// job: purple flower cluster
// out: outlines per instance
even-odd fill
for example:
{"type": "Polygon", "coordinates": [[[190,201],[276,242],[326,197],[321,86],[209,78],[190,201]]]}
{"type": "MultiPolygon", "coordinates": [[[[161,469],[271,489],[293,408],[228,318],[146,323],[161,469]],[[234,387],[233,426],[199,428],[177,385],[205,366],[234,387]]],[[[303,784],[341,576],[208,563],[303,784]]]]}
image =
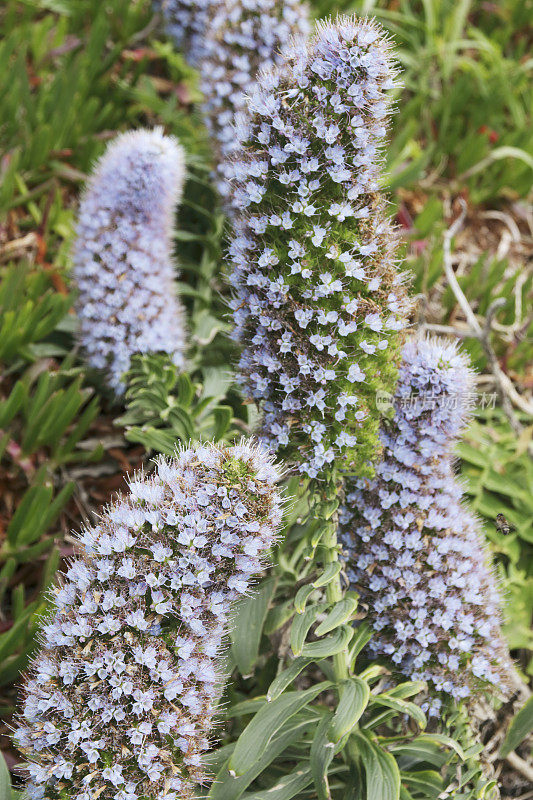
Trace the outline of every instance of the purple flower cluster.
{"type": "Polygon", "coordinates": [[[207,746],[220,688],[220,671],[217,661],[232,601],[247,591],[261,567],[261,559],[275,541],[283,510],[276,484],[280,476],[269,455],[255,444],[244,441],[226,449],[204,444],[178,452],[173,460],[159,459],[151,477],[136,476],[130,484],[130,493],[109,506],[97,526],[83,531],[79,538],[84,553],[68,569],[53,598],[54,611],[43,627],[43,650],[31,669],[17,742],[29,760],[30,798],[82,800],[134,800],[148,797],[154,800],[186,800],[194,796],[194,784],[203,779],[201,755],[207,746]]]}
{"type": "Polygon", "coordinates": [[[178,49],[183,50],[189,62],[194,66],[199,66],[204,53],[210,30],[210,22],[217,8],[223,6],[226,0],[152,0],[155,10],[162,13],[167,31],[178,49]]]}
{"type": "MultiPolygon", "coordinates": [[[[490,685],[504,691],[513,668],[501,632],[501,603],[480,524],[463,503],[463,488],[454,474],[453,446],[470,417],[473,393],[473,372],[454,342],[417,337],[408,341],[404,348],[399,381],[394,400],[394,419],[382,426],[381,439],[385,453],[373,480],[359,479],[346,486],[346,502],[341,513],[341,537],[348,557],[347,570],[351,582],[369,608],[368,615],[376,632],[369,646],[378,654],[384,654],[409,678],[428,681],[433,691],[446,693],[459,701],[490,685]]],[[[437,696],[430,706],[430,713],[438,713],[441,701],[437,696]]]]}
{"type": "Polygon", "coordinates": [[[123,375],[129,367],[131,356],[136,353],[168,352],[177,366],[183,366],[185,341],[183,312],[176,295],[172,254],[172,235],[174,211],[181,196],[185,168],[183,150],[173,138],[164,136],[160,129],[126,132],[112,142],[91,176],[81,202],[74,253],[74,276],[78,291],[76,307],[80,323],[80,339],[90,366],[104,371],[109,385],[118,396],[124,391],[123,375]]]}
{"type": "Polygon", "coordinates": [[[239,118],[247,109],[247,96],[253,92],[259,71],[283,63],[285,52],[290,44],[302,44],[310,33],[307,5],[299,0],[227,0],[223,3],[212,3],[212,17],[205,46],[205,55],[200,64],[200,85],[205,98],[203,108],[207,126],[212,138],[217,166],[217,186],[222,197],[228,198],[227,207],[231,210],[231,185],[232,169],[227,160],[239,145],[236,133],[239,118]]]}
{"type": "Polygon", "coordinates": [[[284,52],[292,42],[304,42],[310,31],[307,5],[299,0],[174,0],[155,0],[155,6],[163,13],[168,33],[178,48],[183,50],[190,63],[200,70],[200,86],[204,94],[203,110],[213,144],[217,169],[217,186],[228,207],[231,212],[231,167],[227,163],[228,156],[239,146],[235,130],[240,114],[246,111],[246,97],[253,91],[258,72],[262,69],[283,63],[284,52]]]}
{"type": "Polygon", "coordinates": [[[388,93],[395,85],[395,69],[391,61],[388,41],[375,23],[342,16],[335,22],[323,23],[308,44],[294,47],[284,66],[261,73],[257,89],[249,101],[250,119],[242,124],[240,149],[232,162],[233,198],[238,208],[231,246],[234,336],[245,345],[238,369],[245,394],[262,405],[265,413],[261,434],[270,447],[298,465],[302,472],[312,477],[319,476],[335,462],[344,469],[362,471],[374,460],[379,449],[375,393],[394,388],[401,336],[409,303],[394,261],[395,241],[379,190],[381,152],[390,106],[388,93]]]}

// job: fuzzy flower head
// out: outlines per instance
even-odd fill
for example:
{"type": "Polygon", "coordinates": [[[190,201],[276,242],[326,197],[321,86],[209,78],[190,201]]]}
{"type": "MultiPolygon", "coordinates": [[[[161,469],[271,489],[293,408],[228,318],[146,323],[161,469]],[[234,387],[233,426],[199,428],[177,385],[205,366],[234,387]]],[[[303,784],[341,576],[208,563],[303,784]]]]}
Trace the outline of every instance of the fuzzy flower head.
{"type": "Polygon", "coordinates": [[[286,49],[291,45],[304,43],[310,31],[307,5],[299,0],[226,0],[211,6],[212,13],[205,45],[205,52],[200,65],[200,84],[205,98],[203,108],[208,129],[211,135],[217,165],[218,189],[227,202],[226,207],[231,212],[231,204],[227,199],[231,194],[230,180],[232,176],[231,165],[227,163],[228,157],[239,147],[235,129],[241,114],[246,111],[247,97],[253,92],[259,71],[284,62],[286,49]]]}
{"type": "Polygon", "coordinates": [[[129,368],[131,356],[136,353],[168,352],[177,366],[184,364],[184,325],[182,308],[176,296],[172,255],[172,235],[174,211],[180,199],[184,177],[184,152],[175,139],[163,135],[160,129],[129,132],[116,137],[96,166],[81,200],[74,252],[74,278],[79,292],[76,307],[80,323],[80,339],[90,366],[104,371],[109,385],[118,396],[124,391],[123,374],[129,368]]]}
{"type": "Polygon", "coordinates": [[[194,785],[204,778],[200,756],[207,747],[221,684],[219,654],[232,601],[249,590],[253,577],[261,570],[263,557],[275,541],[283,511],[276,485],[280,475],[266,451],[245,441],[227,449],[204,444],[178,452],[173,460],[159,459],[150,478],[139,474],[130,482],[130,493],[109,506],[97,526],[83,531],[79,538],[84,554],[71,564],[53,598],[54,611],[43,628],[43,648],[31,671],[16,741],[29,760],[29,797],[34,798],[81,800],[134,800],[147,797],[159,800],[187,800],[194,796],[194,785]]]}
{"type": "Polygon", "coordinates": [[[379,655],[385,655],[402,673],[416,680],[426,680],[435,697],[428,710],[438,714],[441,692],[459,701],[493,686],[504,693],[513,668],[501,631],[501,603],[479,522],[463,503],[463,488],[453,472],[453,446],[470,417],[474,385],[473,373],[466,358],[453,342],[416,337],[405,344],[398,386],[394,399],[394,418],[381,429],[384,458],[377,466],[374,480],[359,479],[346,486],[346,503],[340,515],[342,539],[346,551],[349,578],[368,608],[369,618],[376,632],[370,645],[379,655]]]}
{"type": "Polygon", "coordinates": [[[395,69],[391,61],[388,41],[374,22],[341,16],[336,22],[322,23],[307,46],[295,46],[285,66],[264,72],[250,103],[251,119],[242,125],[242,143],[233,163],[234,199],[239,208],[230,250],[235,294],[232,304],[236,338],[244,345],[239,367],[240,380],[248,397],[263,405],[264,416],[261,433],[267,444],[312,477],[321,476],[334,462],[347,471],[366,471],[379,450],[375,397],[378,390],[393,391],[402,330],[409,303],[394,261],[395,242],[378,187],[389,103],[388,92],[395,84],[395,69]]]}

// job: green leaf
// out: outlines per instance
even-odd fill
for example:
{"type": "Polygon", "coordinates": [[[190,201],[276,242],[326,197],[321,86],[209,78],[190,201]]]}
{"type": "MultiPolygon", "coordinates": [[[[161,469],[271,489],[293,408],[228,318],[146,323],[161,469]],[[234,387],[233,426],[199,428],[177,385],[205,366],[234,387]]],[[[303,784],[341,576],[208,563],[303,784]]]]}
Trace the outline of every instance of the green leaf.
{"type": "Polygon", "coordinates": [[[322,575],[313,582],[313,587],[317,588],[325,586],[334,580],[339,574],[342,568],[340,562],[333,562],[328,564],[322,575]]]}
{"type": "Polygon", "coordinates": [[[406,783],[411,790],[415,790],[423,794],[424,800],[436,800],[444,788],[443,780],[441,776],[438,772],[431,770],[419,770],[421,771],[408,772],[402,771],[402,781],[406,783]]]}
{"type": "Polygon", "coordinates": [[[372,705],[378,705],[387,707],[397,711],[402,714],[405,713],[414,718],[422,730],[426,727],[427,721],[425,715],[421,709],[414,703],[403,700],[404,699],[393,698],[384,694],[372,695],[372,705]]]}
{"type": "Polygon", "coordinates": [[[35,606],[28,605],[24,611],[24,615],[20,616],[9,629],[0,635],[0,665],[8,657],[19,645],[20,641],[26,633],[32,608],[35,612],[35,606]]]}
{"type": "Polygon", "coordinates": [[[322,538],[329,530],[329,525],[318,519],[316,527],[311,527],[311,537],[310,544],[313,552],[322,538]]]}
{"type": "Polygon", "coordinates": [[[527,493],[520,488],[516,483],[505,476],[491,469],[489,473],[484,477],[483,482],[486,488],[499,494],[503,494],[508,496],[511,498],[517,498],[527,500],[527,493]]]}
{"type": "Polygon", "coordinates": [[[315,591],[315,587],[312,585],[303,585],[298,591],[295,598],[294,602],[294,606],[298,614],[302,614],[305,609],[306,603],[311,594],[315,591]]]}
{"type": "Polygon", "coordinates": [[[325,520],[329,520],[337,510],[339,506],[340,502],[338,499],[331,500],[325,501],[319,504],[316,509],[316,515],[318,519],[325,520]]]}
{"type": "Polygon", "coordinates": [[[45,513],[45,509],[49,504],[52,496],[53,490],[51,486],[38,485],[29,488],[24,495],[15,513],[12,518],[7,530],[7,538],[10,544],[15,546],[21,543],[28,543],[34,535],[36,529],[38,525],[37,535],[39,535],[40,521],[45,513]]]}
{"type": "Polygon", "coordinates": [[[264,627],[264,633],[268,635],[272,634],[286,623],[294,614],[294,606],[292,600],[288,600],[283,603],[278,604],[271,608],[268,612],[264,627]]]}
{"type": "Polygon", "coordinates": [[[266,790],[257,792],[256,791],[243,795],[243,800],[290,800],[304,790],[313,781],[311,771],[303,762],[291,773],[283,777],[278,783],[266,790]]]}
{"type": "Polygon", "coordinates": [[[238,776],[243,774],[254,765],[274,734],[278,731],[285,722],[297,713],[321,693],[332,686],[331,682],[326,681],[300,692],[294,691],[283,694],[275,700],[263,707],[254,717],[239,737],[233,754],[229,763],[229,770],[238,776]]]}
{"type": "Polygon", "coordinates": [[[406,681],[394,687],[387,691],[387,696],[397,698],[403,699],[417,695],[423,691],[427,690],[427,684],[423,681],[406,681]]]}
{"type": "Polygon", "coordinates": [[[421,741],[421,737],[416,737],[415,739],[398,745],[392,744],[389,748],[399,762],[401,769],[410,769],[418,766],[421,764],[430,764],[437,769],[441,769],[444,764],[449,760],[449,755],[444,752],[442,747],[435,742],[421,741]]]}
{"type": "Polygon", "coordinates": [[[148,451],[153,450],[157,452],[171,456],[174,455],[176,446],[176,436],[167,431],[161,431],[151,426],[147,426],[143,428],[137,427],[133,427],[127,430],[125,437],[129,441],[139,443],[148,451]]]}
{"type": "Polygon", "coordinates": [[[319,641],[304,644],[301,651],[302,656],[315,659],[320,659],[335,655],[345,650],[350,642],[353,632],[351,626],[347,625],[343,625],[329,635],[319,641]]]}
{"type": "Polygon", "coordinates": [[[533,697],[531,697],[520,710],[512,720],[500,750],[500,757],[504,758],[518,746],[533,729],[533,697]]]}
{"type": "Polygon", "coordinates": [[[355,630],[354,637],[351,644],[349,652],[349,660],[353,668],[358,655],[370,640],[372,637],[372,631],[367,623],[361,623],[355,630]]]}
{"type": "Polygon", "coordinates": [[[267,705],[267,700],[265,695],[261,695],[261,696],[245,700],[235,704],[228,708],[225,714],[226,718],[228,719],[241,716],[247,716],[255,713],[267,705]]]}
{"type": "Polygon", "coordinates": [[[11,786],[11,781],[10,774],[8,769],[4,757],[0,751],[0,800],[10,800],[12,791],[11,786]]]}
{"type": "Polygon", "coordinates": [[[317,628],[315,634],[318,636],[324,635],[347,621],[352,615],[357,607],[357,597],[352,594],[347,594],[342,600],[335,604],[332,610],[317,628]]]}
{"type": "Polygon", "coordinates": [[[15,573],[17,566],[17,559],[11,557],[7,558],[0,570],[0,601],[2,600],[11,579],[15,573]]]}
{"type": "Polygon", "coordinates": [[[209,313],[209,310],[202,310],[195,318],[195,324],[193,332],[193,338],[200,346],[204,347],[210,343],[215,337],[220,332],[227,329],[227,325],[209,313]]]}
{"type": "Polygon", "coordinates": [[[254,590],[251,596],[242,598],[236,605],[231,633],[232,652],[239,670],[244,677],[250,674],[257,658],[260,640],[269,605],[274,591],[275,579],[271,578],[262,582],[260,586],[254,590]]]}
{"type": "Polygon", "coordinates": [[[318,800],[331,800],[331,798],[327,776],[328,768],[334,756],[334,744],[329,740],[328,733],[330,727],[332,716],[330,711],[321,720],[315,733],[311,747],[310,754],[310,762],[312,775],[318,800]]]}
{"type": "Polygon", "coordinates": [[[312,663],[313,659],[300,657],[296,657],[291,663],[288,668],[281,672],[274,680],[269,687],[266,697],[269,702],[276,699],[293,681],[301,672],[305,667],[312,663]]]}
{"type": "Polygon", "coordinates": [[[365,771],[366,781],[366,800],[399,800],[400,788],[400,773],[395,760],[392,755],[375,743],[359,733],[353,735],[365,771]]]}
{"type": "Polygon", "coordinates": [[[185,373],[183,373],[178,376],[177,385],[177,391],[180,403],[183,407],[188,407],[191,403],[194,397],[195,389],[190,377],[185,373]]]}
{"type": "MultiPolygon", "coordinates": [[[[215,778],[208,795],[209,800],[237,800],[246,789],[269,764],[286,751],[287,748],[301,739],[309,729],[309,720],[307,716],[301,720],[297,717],[290,720],[270,742],[261,754],[259,760],[246,772],[242,776],[234,777],[228,773],[229,759],[227,759],[215,778]]],[[[229,746],[234,749],[234,745],[229,746]]]]}
{"type": "Polygon", "coordinates": [[[416,738],[413,742],[435,743],[442,745],[450,749],[454,750],[462,761],[466,760],[466,756],[464,751],[460,744],[454,739],[443,734],[432,733],[430,734],[423,734],[416,738]]]}
{"type": "Polygon", "coordinates": [[[190,413],[186,410],[178,406],[173,406],[168,413],[168,421],[171,426],[175,436],[179,437],[182,441],[187,442],[195,437],[195,432],[193,422],[190,413]]]}
{"type": "Polygon", "coordinates": [[[213,410],[214,424],[214,430],[213,437],[215,441],[221,440],[229,428],[233,415],[233,410],[230,406],[220,405],[213,410]]]}
{"type": "Polygon", "coordinates": [[[340,699],[331,724],[330,737],[332,742],[337,743],[353,728],[358,721],[367,706],[370,695],[370,690],[367,683],[356,676],[354,676],[342,684],[340,691],[340,699]]]}
{"type": "Polygon", "coordinates": [[[380,677],[385,674],[389,671],[382,665],[375,662],[360,672],[358,676],[365,680],[370,682],[380,677]]]}
{"type": "Polygon", "coordinates": [[[0,407],[0,428],[3,428],[8,425],[19,410],[26,396],[27,391],[24,385],[21,381],[17,381],[10,393],[8,398],[2,401],[0,407]]]}
{"type": "Polygon", "coordinates": [[[456,444],[454,449],[456,453],[461,459],[484,469],[490,462],[488,456],[467,442],[460,442],[456,444]]]}
{"type": "Polygon", "coordinates": [[[494,148],[487,157],[483,158],[465,172],[463,177],[470,176],[486,169],[488,165],[495,161],[503,159],[517,159],[521,161],[533,171],[533,157],[527,152],[520,148],[508,145],[494,148]]]}
{"type": "Polygon", "coordinates": [[[298,656],[302,653],[302,649],[304,645],[306,637],[311,627],[316,621],[319,615],[328,607],[328,603],[319,603],[309,607],[301,614],[297,615],[293,621],[291,629],[291,645],[294,655],[298,656]]]}
{"type": "Polygon", "coordinates": [[[202,391],[202,397],[206,397],[221,398],[225,396],[232,382],[232,375],[229,369],[224,366],[217,367],[211,366],[207,366],[202,369],[203,380],[202,391]]]}

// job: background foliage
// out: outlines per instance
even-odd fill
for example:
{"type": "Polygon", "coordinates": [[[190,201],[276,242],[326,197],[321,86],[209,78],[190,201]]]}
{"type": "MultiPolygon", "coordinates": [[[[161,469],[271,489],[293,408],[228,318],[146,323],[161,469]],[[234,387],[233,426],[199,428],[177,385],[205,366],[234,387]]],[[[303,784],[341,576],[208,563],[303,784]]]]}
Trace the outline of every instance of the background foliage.
{"type": "MultiPolygon", "coordinates": [[[[231,378],[233,352],[224,300],[224,221],[210,182],[210,150],[197,107],[197,77],[163,35],[146,0],[7,0],[0,10],[0,476],[0,714],[8,722],[15,700],[14,682],[30,655],[47,588],[62,558],[71,553],[67,532],[93,513],[123,481],[122,474],[154,452],[171,452],[174,442],[195,436],[232,438],[253,428],[255,410],[242,404],[231,378]],[[188,177],[176,232],[176,252],[181,273],[179,288],[187,308],[191,343],[188,374],[180,375],[160,356],[135,360],[125,407],[113,408],[97,376],[86,372],[77,352],[69,286],[69,253],[78,192],[94,160],[118,130],[155,123],[179,137],[188,154],[188,177]]],[[[533,222],[528,200],[533,170],[531,0],[512,0],[491,4],[475,0],[379,1],[313,0],[316,16],[347,9],[376,15],[395,38],[404,79],[388,157],[392,209],[404,239],[405,265],[419,300],[419,323],[459,331],[482,377],[479,391],[494,393],[480,342],[465,335],[464,319],[445,281],[442,237],[463,197],[468,208],[465,226],[454,242],[454,268],[463,291],[481,322],[494,299],[506,300],[494,327],[493,342],[500,364],[522,393],[530,392],[533,321],[528,314],[533,276],[527,265],[533,251],[533,222]]],[[[228,659],[235,678],[225,697],[230,710],[222,747],[212,755],[212,769],[220,778],[208,795],[215,800],[324,796],[328,766],[321,754],[353,746],[346,733],[355,723],[359,761],[341,763],[328,773],[332,796],[357,799],[356,785],[365,785],[366,800],[396,797],[401,774],[401,797],[480,797],[474,743],[439,740],[411,700],[419,688],[408,684],[389,689],[383,667],[365,663],[363,632],[354,637],[348,622],[362,615],[354,596],[332,606],[325,597],[328,575],[313,575],[313,565],[319,563],[321,531],[313,522],[316,512],[302,495],[288,518],[286,538],[256,595],[241,605],[228,659]],[[353,674],[342,690],[337,711],[328,710],[329,658],[350,643],[353,674]],[[243,750],[244,741],[257,750],[259,761],[243,750]],[[274,718],[277,725],[266,743],[264,731],[274,718]],[[321,689],[325,704],[311,703],[321,689]],[[287,667],[289,650],[298,657],[287,667]]],[[[519,435],[498,406],[480,410],[457,452],[472,507],[482,516],[507,599],[507,637],[523,672],[533,676],[533,513],[532,420],[521,413],[519,435]],[[503,534],[494,522],[501,512],[515,529],[503,534]]],[[[18,760],[6,734],[0,740],[9,768],[18,760]]],[[[524,787],[504,778],[504,792],[516,797],[524,787]]],[[[0,761],[0,797],[8,796],[6,771],[0,761]]],[[[458,719],[446,721],[457,733],[463,723],[458,719]]]]}

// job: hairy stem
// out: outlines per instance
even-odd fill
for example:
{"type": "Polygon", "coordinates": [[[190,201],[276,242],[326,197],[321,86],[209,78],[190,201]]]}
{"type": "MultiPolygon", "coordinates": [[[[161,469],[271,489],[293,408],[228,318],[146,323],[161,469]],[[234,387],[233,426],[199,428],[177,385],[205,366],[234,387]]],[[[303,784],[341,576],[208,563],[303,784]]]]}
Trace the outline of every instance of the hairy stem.
{"type": "MultiPolygon", "coordinates": [[[[324,555],[323,559],[325,569],[330,564],[339,562],[339,547],[337,538],[338,522],[338,512],[336,507],[332,515],[328,513],[324,523],[326,529],[322,541],[324,555]]],[[[332,505],[338,505],[342,488],[342,484],[333,474],[326,484],[326,489],[322,492],[323,508],[331,510],[332,505]]],[[[329,603],[336,604],[343,599],[344,594],[339,573],[336,578],[328,583],[326,589],[326,596],[329,603]]],[[[345,651],[333,656],[334,672],[337,684],[348,678],[348,672],[345,651]]]]}

